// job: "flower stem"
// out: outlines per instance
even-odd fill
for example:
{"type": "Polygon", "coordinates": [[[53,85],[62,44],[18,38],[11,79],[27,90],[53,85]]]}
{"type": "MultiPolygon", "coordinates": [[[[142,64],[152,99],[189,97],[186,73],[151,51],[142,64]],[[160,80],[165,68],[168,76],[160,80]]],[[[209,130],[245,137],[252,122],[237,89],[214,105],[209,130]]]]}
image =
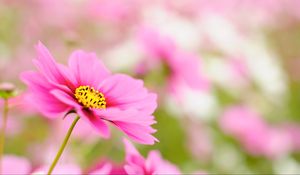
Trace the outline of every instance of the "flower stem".
{"type": "Polygon", "coordinates": [[[5,140],[6,128],[8,113],[9,108],[8,107],[8,100],[9,99],[5,98],[4,99],[3,114],[1,131],[0,132],[0,175],[2,172],[2,160],[4,148],[5,140]]]}
{"type": "Polygon", "coordinates": [[[56,155],[56,156],[51,165],[49,169],[47,174],[50,175],[55,167],[64,150],[67,143],[74,128],[76,124],[80,118],[78,115],[74,120],[68,131],[66,136],[65,137],[63,142],[59,150],[56,155]]]}

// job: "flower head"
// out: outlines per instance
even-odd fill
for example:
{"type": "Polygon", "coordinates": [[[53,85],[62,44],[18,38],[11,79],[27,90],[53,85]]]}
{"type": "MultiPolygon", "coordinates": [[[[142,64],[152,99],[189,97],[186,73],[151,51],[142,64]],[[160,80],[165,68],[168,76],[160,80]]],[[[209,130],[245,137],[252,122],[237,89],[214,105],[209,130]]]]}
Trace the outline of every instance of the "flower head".
{"type": "Polygon", "coordinates": [[[10,83],[4,82],[5,83],[0,83],[0,98],[2,98],[6,99],[10,97],[14,96],[15,85],[14,87],[14,85],[10,83]]]}
{"type": "Polygon", "coordinates": [[[98,130],[103,137],[108,138],[110,134],[107,123],[111,123],[121,130],[134,140],[140,143],[147,144],[152,144],[157,140],[151,134],[156,131],[150,126],[155,123],[153,113],[157,106],[156,99],[156,94],[150,92],[143,86],[143,81],[135,79],[123,74],[112,74],[95,55],[94,53],[89,53],[79,50],[72,53],[69,59],[68,67],[57,63],[44,45],[40,43],[36,47],[38,56],[34,63],[39,71],[30,71],[26,72],[21,75],[22,80],[26,83],[29,88],[28,97],[29,102],[36,107],[46,116],[51,118],[64,115],[71,111],[75,111],[81,118],[89,123],[98,130]]]}
{"type": "Polygon", "coordinates": [[[126,164],[124,168],[128,175],[129,174],[151,175],[152,174],[180,174],[180,172],[177,168],[176,166],[165,160],[163,160],[159,152],[157,151],[151,151],[146,159],[140,155],[140,154],[136,149],[128,140],[124,139],[124,143],[126,148],[126,164]]]}
{"type": "Polygon", "coordinates": [[[208,91],[210,88],[210,82],[204,74],[202,70],[202,66],[199,58],[194,54],[185,51],[177,47],[175,42],[172,38],[162,35],[156,31],[151,28],[143,27],[138,34],[138,38],[146,54],[152,59],[147,60],[154,66],[157,67],[157,63],[163,64],[163,65],[166,70],[164,70],[167,74],[167,79],[169,83],[169,87],[174,94],[179,93],[178,86],[185,85],[193,89],[203,91],[208,91]]]}
{"type": "Polygon", "coordinates": [[[248,107],[239,105],[235,106],[231,106],[225,110],[220,121],[221,128],[228,134],[233,136],[238,139],[241,144],[242,144],[246,151],[253,155],[260,155],[265,156],[268,158],[273,158],[285,155],[291,151],[292,142],[287,131],[278,127],[272,126],[263,120],[262,116],[248,107]]]}

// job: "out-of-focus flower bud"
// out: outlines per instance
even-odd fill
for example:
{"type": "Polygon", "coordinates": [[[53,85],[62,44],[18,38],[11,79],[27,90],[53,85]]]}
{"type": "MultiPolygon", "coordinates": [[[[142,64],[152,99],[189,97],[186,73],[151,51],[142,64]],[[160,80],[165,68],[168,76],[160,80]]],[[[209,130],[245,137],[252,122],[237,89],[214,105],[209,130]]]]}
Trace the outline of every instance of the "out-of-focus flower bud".
{"type": "Polygon", "coordinates": [[[8,99],[9,98],[13,96],[14,96],[16,91],[14,90],[16,89],[14,85],[12,83],[4,82],[2,83],[0,83],[0,98],[8,99]]]}

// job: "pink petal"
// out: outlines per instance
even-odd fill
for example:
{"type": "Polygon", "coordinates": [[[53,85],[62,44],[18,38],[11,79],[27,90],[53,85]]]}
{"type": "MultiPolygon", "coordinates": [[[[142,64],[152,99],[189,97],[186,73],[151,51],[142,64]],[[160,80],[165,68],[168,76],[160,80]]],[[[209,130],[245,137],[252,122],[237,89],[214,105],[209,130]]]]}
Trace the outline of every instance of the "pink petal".
{"type": "Polygon", "coordinates": [[[126,133],[130,138],[139,143],[144,144],[152,145],[156,142],[154,141],[158,141],[157,139],[150,134],[150,132],[145,131],[145,129],[143,126],[134,124],[130,124],[122,122],[115,122],[114,124],[120,129],[126,133]]]}
{"type": "Polygon", "coordinates": [[[160,153],[160,152],[155,150],[150,152],[149,153],[148,157],[147,157],[145,165],[147,170],[151,172],[153,172],[153,174],[181,174],[178,168],[174,165],[167,161],[163,159],[160,153]]]}
{"type": "Polygon", "coordinates": [[[154,116],[145,116],[147,115],[135,109],[121,110],[117,108],[108,108],[104,110],[100,109],[97,110],[97,109],[94,110],[97,115],[106,120],[114,122],[119,121],[127,122],[132,123],[138,124],[145,125],[145,126],[153,124],[157,122],[154,120],[154,116]],[[143,116],[145,117],[140,117],[143,116]]]}
{"type": "Polygon", "coordinates": [[[44,115],[43,116],[51,118],[61,117],[66,114],[66,113],[72,109],[70,106],[66,106],[63,104],[57,104],[53,103],[49,100],[47,101],[40,99],[36,98],[36,96],[32,95],[35,92],[29,92],[29,93],[25,95],[25,102],[32,105],[35,108],[40,112],[44,115]],[[52,105],[49,105],[50,104],[52,105]]]}
{"type": "Polygon", "coordinates": [[[126,139],[123,139],[124,145],[125,145],[126,157],[126,164],[128,164],[124,166],[125,170],[128,174],[143,174],[143,169],[145,162],[145,160],[136,149],[133,144],[126,139]]]}
{"type": "Polygon", "coordinates": [[[100,168],[88,174],[91,175],[102,175],[100,174],[106,175],[110,174],[112,170],[112,165],[109,163],[104,164],[101,168],[100,168]]]}
{"type": "Polygon", "coordinates": [[[110,72],[96,56],[94,53],[87,53],[83,51],[79,50],[72,53],[69,59],[69,66],[71,71],[75,76],[77,80],[77,86],[84,85],[88,85],[92,86],[96,88],[106,77],[110,75],[110,72]]]}
{"type": "Polygon", "coordinates": [[[99,117],[95,115],[93,111],[89,111],[82,109],[77,109],[77,112],[79,116],[90,124],[105,138],[109,138],[110,134],[109,128],[108,127],[106,123],[99,117]]]}
{"type": "Polygon", "coordinates": [[[40,42],[36,46],[37,55],[38,55],[36,60],[34,60],[34,63],[38,69],[49,82],[57,84],[63,84],[68,85],[73,84],[69,81],[71,80],[66,79],[62,73],[58,65],[46,47],[40,42]]]}
{"type": "Polygon", "coordinates": [[[62,102],[56,98],[51,94],[50,95],[50,91],[54,88],[52,84],[49,84],[47,80],[40,74],[35,72],[26,72],[22,74],[21,75],[21,79],[28,85],[29,89],[29,93],[27,93],[26,97],[25,97],[27,101],[28,102],[37,108],[37,109],[48,117],[58,117],[60,114],[70,110],[70,106],[62,102]]]}
{"type": "Polygon", "coordinates": [[[143,81],[132,78],[126,75],[120,74],[115,75],[111,76],[103,81],[98,88],[104,95],[107,100],[107,107],[117,107],[124,110],[129,109],[134,109],[145,112],[147,114],[152,114],[156,108],[157,104],[156,100],[157,98],[156,94],[150,93],[146,89],[143,84],[143,81]]]}
{"type": "Polygon", "coordinates": [[[71,97],[69,94],[64,92],[64,91],[59,90],[55,89],[57,90],[52,90],[49,92],[59,100],[67,105],[72,106],[75,108],[79,108],[82,106],[73,98],[75,97],[71,97]]]}
{"type": "Polygon", "coordinates": [[[136,149],[132,143],[125,139],[123,139],[124,145],[125,143],[126,157],[126,164],[124,167],[125,171],[129,174],[180,174],[180,172],[176,166],[163,159],[158,151],[151,151],[149,154],[148,158],[144,159],[136,149]]]}
{"type": "Polygon", "coordinates": [[[126,172],[126,173],[130,175],[131,174],[142,174],[140,175],[144,174],[144,172],[143,167],[138,166],[134,164],[132,165],[125,165],[124,168],[126,172]]]}
{"type": "Polygon", "coordinates": [[[96,114],[102,118],[109,121],[116,126],[126,134],[132,139],[140,143],[145,144],[154,144],[154,142],[159,140],[154,137],[151,134],[157,131],[150,126],[154,123],[155,123],[154,118],[153,116],[150,116],[139,111],[131,109],[132,110],[121,110],[114,108],[116,109],[96,110],[95,109],[96,114]]]}
{"type": "Polygon", "coordinates": [[[126,161],[130,161],[132,156],[137,156],[141,157],[141,160],[143,160],[142,156],[140,154],[134,146],[130,141],[124,138],[123,137],[123,142],[125,146],[126,154],[126,161]]]}

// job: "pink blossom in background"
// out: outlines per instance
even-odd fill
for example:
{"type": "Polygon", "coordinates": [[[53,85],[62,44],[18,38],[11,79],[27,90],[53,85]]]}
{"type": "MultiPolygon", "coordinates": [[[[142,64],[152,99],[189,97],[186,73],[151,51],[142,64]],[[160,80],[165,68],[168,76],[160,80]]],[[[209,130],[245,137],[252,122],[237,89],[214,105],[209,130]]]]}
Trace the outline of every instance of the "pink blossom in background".
{"type": "Polygon", "coordinates": [[[108,163],[106,164],[105,164],[101,167],[87,174],[94,175],[100,174],[104,174],[108,175],[111,174],[112,169],[112,165],[108,163]]]}
{"type": "Polygon", "coordinates": [[[254,111],[249,108],[242,106],[233,106],[226,108],[220,120],[220,124],[223,130],[228,134],[235,135],[239,137],[243,137],[243,136],[248,134],[248,132],[260,132],[264,133],[267,128],[267,127],[261,117],[254,111]],[[251,130],[255,127],[255,131],[251,130]]]}
{"type": "Polygon", "coordinates": [[[107,0],[92,0],[87,2],[86,6],[87,10],[86,11],[90,17],[94,18],[100,23],[104,21],[105,22],[119,24],[131,22],[138,20],[140,14],[139,12],[141,8],[142,4],[142,1],[132,0],[117,0],[113,1],[107,0]]]}
{"type": "Polygon", "coordinates": [[[277,3],[280,8],[280,11],[277,13],[281,15],[286,15],[288,17],[292,17],[296,18],[296,20],[297,22],[300,18],[300,13],[298,9],[298,8],[300,4],[300,2],[297,0],[287,0],[283,1],[280,1],[280,3],[277,3]]]}
{"type": "Polygon", "coordinates": [[[44,35],[45,30],[48,31],[52,30],[59,29],[63,31],[72,30],[80,18],[79,17],[80,14],[78,10],[80,10],[75,6],[78,4],[68,0],[57,1],[47,0],[40,1],[38,0],[30,0],[29,2],[22,4],[21,9],[27,9],[22,19],[24,24],[22,32],[24,32],[28,35],[33,37],[40,38],[44,35]]]}
{"type": "MultiPolygon", "coordinates": [[[[61,134],[54,130],[51,130],[54,132],[48,137],[47,137],[45,141],[36,142],[29,144],[27,151],[28,155],[30,155],[30,159],[32,163],[33,166],[34,164],[34,170],[39,170],[48,171],[47,166],[51,166],[50,165],[53,160],[53,158],[56,154],[60,144],[63,136],[57,134],[61,134]]],[[[57,166],[72,165],[76,165],[78,168],[79,166],[77,163],[77,156],[74,154],[77,153],[72,150],[74,149],[66,149],[61,157],[59,162],[58,162],[57,166]]]]}
{"type": "MultiPolygon", "coordinates": [[[[7,136],[13,136],[19,133],[20,133],[20,132],[22,128],[21,122],[16,118],[14,117],[16,116],[9,115],[7,121],[6,132],[7,136]]],[[[2,116],[1,114],[0,123],[2,126],[2,116]]]]}
{"type": "Polygon", "coordinates": [[[285,131],[286,133],[287,134],[288,134],[290,139],[292,143],[293,150],[298,151],[299,153],[300,149],[300,125],[296,124],[288,123],[290,124],[286,124],[281,127],[281,129],[285,131]]]}
{"type": "Polygon", "coordinates": [[[107,161],[102,161],[95,166],[88,170],[86,174],[94,175],[101,174],[111,175],[118,174],[126,174],[126,173],[123,167],[119,165],[117,165],[111,162],[106,160],[107,161]]]}
{"type": "MultiPolygon", "coordinates": [[[[175,43],[171,38],[161,35],[156,31],[150,28],[143,27],[138,34],[138,38],[142,45],[142,46],[149,58],[150,59],[145,61],[150,63],[148,70],[150,70],[157,66],[157,64],[166,65],[168,70],[168,74],[167,77],[169,82],[169,86],[170,90],[174,93],[178,93],[176,87],[183,84],[193,89],[202,90],[207,91],[210,87],[210,82],[203,73],[201,68],[200,59],[195,55],[184,51],[178,48],[175,43]]],[[[142,71],[139,69],[140,73],[142,71]]]]}
{"type": "MultiPolygon", "coordinates": [[[[42,166],[38,168],[34,169],[33,168],[30,162],[26,159],[25,158],[13,155],[6,155],[3,157],[2,164],[3,162],[2,169],[2,174],[10,175],[14,175],[21,174],[19,175],[28,174],[46,174],[47,170],[48,170],[48,166],[42,166]]],[[[74,164],[60,164],[54,169],[53,174],[81,174],[81,170],[80,167],[74,164]]]]}
{"type": "Polygon", "coordinates": [[[190,151],[192,156],[199,160],[204,161],[210,161],[212,157],[213,149],[213,144],[212,135],[208,127],[204,124],[203,123],[193,119],[191,119],[186,121],[186,125],[190,126],[186,128],[186,132],[187,136],[186,140],[186,146],[190,151]]]}
{"type": "MultiPolygon", "coordinates": [[[[74,164],[60,164],[56,166],[53,171],[52,174],[67,174],[78,175],[82,174],[82,172],[79,166],[78,166],[74,164]]],[[[32,174],[37,175],[41,175],[46,174],[49,168],[48,166],[43,166],[41,167],[36,169],[32,174]]]]}
{"type": "Polygon", "coordinates": [[[151,28],[147,27],[141,27],[137,34],[138,40],[141,44],[143,50],[149,55],[150,59],[156,59],[159,61],[164,61],[168,63],[172,64],[172,58],[173,52],[177,49],[175,43],[171,38],[163,36],[157,31],[151,28]]]}
{"type": "MultiPolygon", "coordinates": [[[[19,120],[19,114],[17,114],[13,111],[16,106],[15,104],[15,100],[18,99],[18,96],[16,96],[8,99],[8,103],[9,111],[7,119],[6,132],[6,133],[8,136],[12,136],[18,134],[22,129],[22,121],[19,120]]],[[[0,111],[3,111],[3,107],[4,103],[3,99],[0,99],[0,111]]],[[[2,122],[3,118],[1,113],[0,118],[0,127],[2,126],[2,122]]]]}
{"type": "Polygon", "coordinates": [[[280,128],[276,127],[271,127],[271,125],[268,131],[268,137],[265,141],[266,146],[265,147],[264,154],[269,157],[272,158],[278,158],[278,157],[286,155],[292,151],[292,143],[290,138],[287,132],[284,130],[280,128]]]}
{"type": "Polygon", "coordinates": [[[2,174],[10,175],[23,174],[29,174],[31,171],[31,166],[30,162],[26,159],[25,158],[13,155],[5,155],[2,160],[2,174]]]}
{"type": "Polygon", "coordinates": [[[286,154],[291,151],[291,141],[288,134],[283,130],[279,128],[270,126],[262,119],[260,115],[248,108],[244,106],[233,106],[226,109],[221,117],[220,122],[221,127],[225,133],[234,136],[243,146],[250,154],[257,155],[262,155],[271,158],[275,158],[286,154]]]}
{"type": "Polygon", "coordinates": [[[54,59],[49,52],[46,47],[39,43],[36,47],[38,56],[34,63],[38,70],[25,72],[21,76],[22,80],[26,83],[29,88],[28,97],[28,101],[46,116],[50,118],[63,117],[67,112],[75,110],[81,118],[91,124],[103,137],[108,138],[110,133],[107,123],[111,123],[121,130],[134,140],[140,143],[147,144],[153,144],[157,139],[150,135],[156,131],[150,126],[155,123],[154,117],[152,114],[156,108],[156,94],[148,92],[141,80],[137,80],[123,74],[117,74],[113,75],[93,53],[88,53],[79,50],[72,53],[69,60],[69,67],[56,63],[54,59]]]}
{"type": "Polygon", "coordinates": [[[27,103],[26,98],[26,92],[22,92],[24,93],[19,94],[16,96],[10,99],[9,102],[10,108],[10,112],[8,113],[12,113],[14,115],[19,115],[16,117],[26,117],[31,116],[39,114],[38,113],[37,109],[32,106],[31,104],[27,103]],[[21,113],[22,115],[19,114],[21,113]]]}
{"type": "Polygon", "coordinates": [[[133,144],[128,141],[128,140],[124,139],[124,141],[126,152],[126,163],[124,167],[125,171],[129,174],[151,175],[152,174],[181,174],[177,167],[169,162],[163,159],[158,151],[150,151],[147,158],[142,157],[140,154],[133,145],[133,144]]]}

